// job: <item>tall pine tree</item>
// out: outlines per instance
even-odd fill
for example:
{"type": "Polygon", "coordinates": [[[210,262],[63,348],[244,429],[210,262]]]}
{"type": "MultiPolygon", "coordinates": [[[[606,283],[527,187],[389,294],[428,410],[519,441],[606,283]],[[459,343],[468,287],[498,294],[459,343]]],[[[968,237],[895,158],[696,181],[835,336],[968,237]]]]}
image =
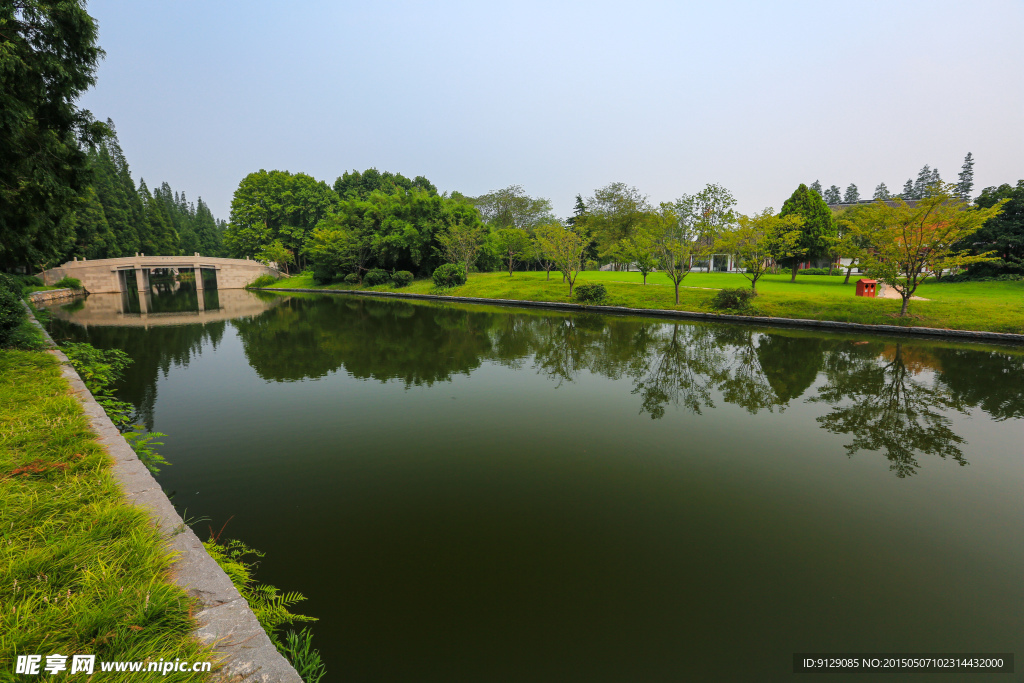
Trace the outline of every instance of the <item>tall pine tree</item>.
{"type": "Polygon", "coordinates": [[[972,154],[969,152],[966,156],[960,172],[958,175],[958,182],[956,186],[956,192],[959,197],[966,202],[970,202],[972,194],[974,181],[974,174],[973,170],[974,162],[972,154]]]}
{"type": "Polygon", "coordinates": [[[875,189],[873,199],[877,199],[886,200],[890,199],[890,194],[888,189],[885,183],[881,182],[875,189]]]}
{"type": "Polygon", "coordinates": [[[843,199],[843,203],[856,203],[860,201],[859,190],[855,184],[851,183],[846,189],[843,199]]]}

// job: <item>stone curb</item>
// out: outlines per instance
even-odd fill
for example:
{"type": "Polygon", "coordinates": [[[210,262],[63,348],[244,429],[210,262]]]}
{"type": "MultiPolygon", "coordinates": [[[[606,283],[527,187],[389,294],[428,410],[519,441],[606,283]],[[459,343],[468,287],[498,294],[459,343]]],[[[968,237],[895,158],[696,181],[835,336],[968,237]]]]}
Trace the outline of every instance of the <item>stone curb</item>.
{"type": "Polygon", "coordinates": [[[630,315],[652,316],[722,322],[735,322],[777,326],[818,328],[888,334],[908,335],[1020,344],[1024,343],[1024,334],[1018,334],[889,325],[877,325],[845,322],[707,313],[661,309],[643,309],[615,306],[588,306],[580,304],[435,295],[357,290],[335,290],[300,288],[258,288],[270,292],[285,292],[341,294],[484,304],[526,307],[538,307],[565,310],[630,315]]]}
{"type": "Polygon", "coordinates": [[[207,552],[198,538],[177,513],[159,485],[97,402],[73,367],[29,309],[30,320],[41,330],[54,355],[61,363],[62,375],[67,379],[72,393],[82,406],[92,430],[113,460],[112,470],[128,501],[148,509],[152,521],[167,540],[167,550],[177,556],[172,566],[172,580],[202,603],[203,609],[194,616],[200,624],[194,633],[203,644],[211,645],[221,657],[222,668],[218,671],[217,679],[241,683],[302,683],[302,679],[293,667],[276,649],[245,600],[237,591],[226,574],[207,552]]]}

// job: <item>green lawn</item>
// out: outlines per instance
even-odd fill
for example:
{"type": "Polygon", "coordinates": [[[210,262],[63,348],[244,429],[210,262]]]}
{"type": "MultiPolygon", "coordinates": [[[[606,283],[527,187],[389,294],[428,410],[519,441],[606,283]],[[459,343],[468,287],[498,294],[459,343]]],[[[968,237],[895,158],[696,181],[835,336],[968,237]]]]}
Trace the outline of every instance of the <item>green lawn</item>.
{"type": "MultiPolygon", "coordinates": [[[[210,661],[211,655],[193,637],[193,600],[167,576],[171,558],[163,549],[163,541],[143,510],[127,502],[109,470],[109,457],[90,432],[80,404],[71,394],[55,357],[39,350],[0,350],[0,501],[0,628],[0,680],[12,680],[15,655],[40,654],[68,655],[81,654],[96,655],[96,678],[105,681],[140,680],[137,673],[99,673],[99,661],[152,659],[210,661]]],[[[170,673],[165,680],[200,681],[209,674],[170,673]]]]}
{"type": "MultiPolygon", "coordinates": [[[[753,314],[778,317],[1015,333],[1024,333],[1024,282],[953,283],[926,283],[916,293],[930,301],[911,301],[908,318],[898,318],[901,301],[855,297],[854,277],[844,286],[842,276],[799,276],[794,284],[787,275],[766,275],[758,283],[759,295],[755,302],[753,314]]],[[[580,274],[578,282],[601,281],[608,289],[607,305],[714,312],[710,302],[718,289],[749,287],[749,283],[741,274],[695,273],[688,276],[680,290],[680,305],[675,305],[672,285],[663,273],[651,274],[645,287],[639,273],[588,271],[580,274]]],[[[511,278],[507,273],[472,273],[467,284],[444,293],[459,296],[536,301],[569,302],[568,287],[561,282],[561,275],[555,271],[548,282],[543,272],[516,272],[511,278]]],[[[319,288],[308,273],[279,281],[273,287],[337,289],[360,289],[340,282],[319,288]]],[[[402,290],[386,286],[365,289],[371,291],[405,291],[415,293],[435,293],[431,280],[418,280],[402,290]]]]}

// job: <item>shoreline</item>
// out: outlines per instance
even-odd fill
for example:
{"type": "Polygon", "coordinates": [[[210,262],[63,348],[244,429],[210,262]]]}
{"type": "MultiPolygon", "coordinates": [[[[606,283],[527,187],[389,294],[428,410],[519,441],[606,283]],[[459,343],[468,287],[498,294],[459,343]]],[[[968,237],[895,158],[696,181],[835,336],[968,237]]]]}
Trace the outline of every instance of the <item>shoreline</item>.
{"type": "Polygon", "coordinates": [[[947,337],[962,340],[993,341],[1011,344],[1024,344],[1024,334],[1020,334],[896,325],[881,325],[807,319],[710,313],[664,309],[651,309],[616,306],[592,306],[562,302],[553,302],[440,295],[381,291],[301,288],[265,287],[257,291],[334,294],[340,294],[497,305],[534,307],[625,315],[639,315],[716,322],[725,322],[854,331],[882,334],[912,335],[935,338],[947,337]]]}
{"type": "Polygon", "coordinates": [[[202,603],[202,610],[194,614],[199,626],[192,633],[199,642],[212,648],[219,657],[220,668],[210,680],[218,680],[302,683],[298,673],[272,643],[246,601],[239,593],[225,572],[208,553],[200,540],[180,517],[160,485],[141,461],[96,400],[66,356],[55,343],[28,305],[24,304],[27,310],[29,322],[40,330],[47,345],[46,351],[59,361],[61,374],[68,383],[68,392],[80,405],[95,439],[106,451],[110,459],[110,471],[120,487],[125,501],[146,510],[152,522],[164,537],[166,551],[176,556],[172,563],[170,580],[202,603]]]}

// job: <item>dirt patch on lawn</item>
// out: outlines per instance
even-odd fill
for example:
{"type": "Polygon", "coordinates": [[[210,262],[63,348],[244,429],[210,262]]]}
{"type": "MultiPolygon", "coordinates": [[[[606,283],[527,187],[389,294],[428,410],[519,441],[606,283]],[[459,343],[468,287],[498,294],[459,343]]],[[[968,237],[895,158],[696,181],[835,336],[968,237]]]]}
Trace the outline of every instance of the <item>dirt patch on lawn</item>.
{"type": "MultiPolygon", "coordinates": [[[[879,284],[876,291],[876,297],[883,298],[901,300],[900,294],[893,288],[879,284]]],[[[921,297],[914,295],[916,296],[911,296],[911,300],[916,301],[929,301],[930,299],[921,297]]]]}

